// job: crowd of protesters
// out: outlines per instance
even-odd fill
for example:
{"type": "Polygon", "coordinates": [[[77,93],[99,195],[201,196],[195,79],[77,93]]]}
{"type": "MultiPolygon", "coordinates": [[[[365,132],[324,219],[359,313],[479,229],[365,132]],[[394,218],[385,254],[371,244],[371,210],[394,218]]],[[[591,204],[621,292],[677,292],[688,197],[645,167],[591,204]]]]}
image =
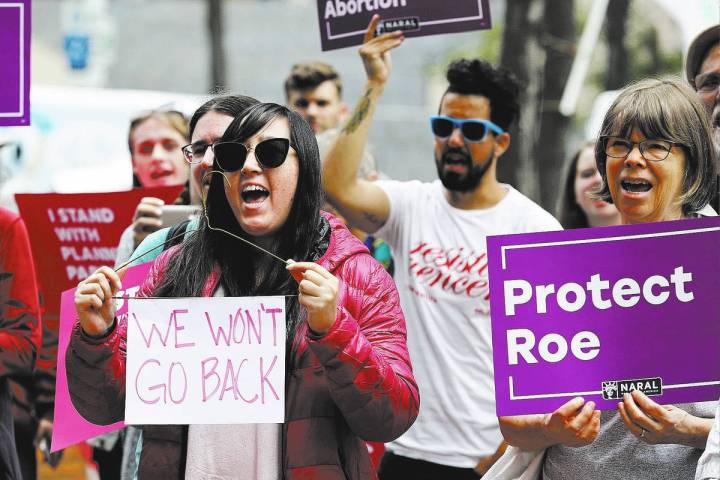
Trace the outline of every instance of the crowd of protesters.
{"type": "MultiPolygon", "coordinates": [[[[158,297],[223,297],[285,295],[287,312],[284,424],[203,425],[156,425],[127,428],[92,440],[101,480],[121,478],[393,479],[720,479],[720,403],[659,405],[638,390],[623,399],[615,410],[601,411],[579,396],[547,414],[496,417],[486,247],[487,236],[675,220],[717,215],[720,144],[720,24],[697,35],[688,52],[684,78],[647,79],[624,87],[607,112],[596,140],[581,146],[566,165],[554,216],[512,186],[499,181],[495,173],[512,141],[510,130],[519,115],[520,87],[512,72],[477,59],[458,59],[446,68],[447,87],[430,119],[437,181],[395,181],[382,178],[368,145],[369,132],[392,72],[390,52],[404,44],[401,31],[374,35],[380,17],[374,16],[359,52],[367,78],[354,109],[344,103],[342,79],[332,66],[318,61],[294,65],[285,82],[285,105],[261,102],[249,96],[219,95],[205,102],[188,120],[180,111],[146,111],[131,122],[128,137],[135,186],[186,185],[176,203],[201,208],[206,213],[170,226],[162,222],[163,201],[145,196],[121,239],[115,266],[154,262],[138,295],[158,297]],[[373,465],[367,452],[375,441],[386,449],[380,465],[373,465]],[[452,256],[469,268],[449,272],[441,267],[452,256]],[[249,242],[275,253],[288,262],[258,254],[249,242]]],[[[24,431],[12,425],[10,378],[27,384],[41,351],[41,307],[24,220],[4,209],[0,213],[0,479],[36,478],[36,464],[22,461],[51,431],[40,412],[24,431]]],[[[77,411],[95,424],[108,425],[123,419],[125,403],[125,346],[128,324],[116,318],[114,296],[123,286],[117,272],[104,266],[79,284],[75,296],[77,319],[66,355],[69,394],[77,411]]]]}

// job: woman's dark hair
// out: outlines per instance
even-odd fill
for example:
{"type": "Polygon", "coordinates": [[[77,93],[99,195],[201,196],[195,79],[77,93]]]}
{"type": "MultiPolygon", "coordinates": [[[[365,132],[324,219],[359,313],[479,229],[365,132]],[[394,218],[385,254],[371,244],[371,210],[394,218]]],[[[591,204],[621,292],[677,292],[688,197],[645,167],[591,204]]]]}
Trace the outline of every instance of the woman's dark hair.
{"type": "Polygon", "coordinates": [[[594,146],[594,142],[587,142],[580,147],[565,167],[564,176],[564,180],[562,184],[563,189],[558,201],[556,209],[556,217],[561,224],[565,229],[586,228],[590,227],[587,216],[578,203],[575,194],[575,182],[577,174],[577,167],[579,159],[583,151],[594,146]]]}
{"type": "MultiPolygon", "coordinates": [[[[215,174],[211,179],[206,208],[208,217],[201,217],[198,231],[186,240],[182,249],[175,253],[156,292],[155,296],[202,296],[205,283],[213,268],[218,267],[221,272],[221,282],[226,296],[293,295],[297,294],[297,284],[287,271],[284,264],[274,259],[269,262],[265,255],[253,247],[225,233],[209,228],[208,219],[213,228],[222,228],[254,243],[253,237],[244,232],[238,223],[227,200],[223,175],[215,174]]],[[[290,213],[285,223],[275,235],[270,251],[282,258],[300,261],[309,260],[318,239],[321,199],[321,170],[319,154],[313,131],[302,117],[283,106],[271,103],[258,103],[247,109],[228,126],[222,140],[245,142],[273,120],[284,118],[288,121],[290,132],[290,143],[297,155],[299,167],[296,189],[290,213]]],[[[302,319],[297,296],[287,298],[286,309],[288,347],[290,347],[296,328],[302,319]]]]}
{"type": "Polygon", "coordinates": [[[214,97],[209,100],[199,107],[192,116],[189,122],[189,132],[188,137],[191,138],[200,119],[206,114],[210,112],[215,112],[225,114],[234,118],[240,115],[251,106],[260,102],[256,99],[248,96],[240,95],[224,95],[214,97]]]}
{"type": "Polygon", "coordinates": [[[694,91],[677,79],[673,78],[646,79],[625,87],[609,109],[601,126],[600,137],[595,146],[595,159],[604,184],[598,194],[603,200],[612,203],[607,177],[603,136],[617,136],[629,138],[633,129],[637,129],[647,138],[665,139],[679,143],[685,154],[685,167],[682,196],[678,199],[684,216],[691,216],[709,204],[714,193],[716,173],[716,154],[712,141],[712,136],[708,116],[694,91]]]}
{"type": "MultiPolygon", "coordinates": [[[[225,95],[214,97],[206,102],[197,109],[187,125],[187,129],[186,136],[190,142],[196,126],[201,117],[210,112],[216,112],[226,114],[234,118],[252,105],[260,102],[252,97],[241,95],[225,95]]],[[[176,204],[188,205],[191,203],[190,184],[190,179],[185,185],[185,187],[176,201],[176,204]]],[[[138,181],[134,186],[140,186],[138,181]]]]}

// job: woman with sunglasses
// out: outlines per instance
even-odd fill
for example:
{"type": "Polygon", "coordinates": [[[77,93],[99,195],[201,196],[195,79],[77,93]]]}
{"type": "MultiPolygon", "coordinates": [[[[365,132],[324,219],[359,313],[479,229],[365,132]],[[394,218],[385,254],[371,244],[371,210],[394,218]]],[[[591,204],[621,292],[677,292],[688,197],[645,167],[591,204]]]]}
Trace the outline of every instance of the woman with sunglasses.
{"type": "MultiPolygon", "coordinates": [[[[623,224],[667,221],[697,217],[710,200],[714,186],[716,154],[712,144],[708,118],[693,91],[676,80],[653,80],[642,81],[624,89],[608,111],[601,127],[601,135],[595,147],[595,159],[603,181],[599,197],[616,205],[623,224]]],[[[638,390],[625,395],[615,411],[597,411],[594,402],[577,397],[550,414],[500,417],[501,429],[508,443],[526,452],[543,450],[544,459],[537,472],[546,480],[579,479],[625,480],[692,479],[711,429],[715,402],[694,403],[677,405],[660,405],[638,390]]],[[[509,464],[501,462],[486,478],[493,479],[516,478],[496,473],[509,464]]],[[[511,449],[506,455],[528,459],[533,457],[511,449]]]]}
{"type": "MultiPolygon", "coordinates": [[[[158,426],[143,426],[142,451],[138,473],[141,478],[241,478],[239,472],[254,472],[259,479],[296,478],[355,479],[376,478],[363,440],[390,441],[408,429],[418,413],[419,399],[406,348],[404,320],[393,281],[362,245],[337,219],[320,212],[321,197],[319,156],[313,131],[298,114],[276,104],[256,104],[232,121],[222,138],[206,151],[202,161],[215,164],[207,200],[207,215],[201,219],[198,231],[157,258],[139,294],[158,297],[287,295],[287,329],[286,407],[285,424],[158,426]],[[294,259],[287,264],[261,252],[238,237],[259,246],[284,259],[294,259]],[[239,446],[228,456],[227,445],[239,446]]],[[[79,321],[73,332],[68,357],[68,377],[82,378],[86,385],[69,383],[76,408],[92,422],[106,424],[122,419],[124,403],[125,360],[119,349],[125,343],[126,325],[115,321],[112,295],[122,287],[116,273],[105,266],[79,284],[75,298],[79,321]]]]}

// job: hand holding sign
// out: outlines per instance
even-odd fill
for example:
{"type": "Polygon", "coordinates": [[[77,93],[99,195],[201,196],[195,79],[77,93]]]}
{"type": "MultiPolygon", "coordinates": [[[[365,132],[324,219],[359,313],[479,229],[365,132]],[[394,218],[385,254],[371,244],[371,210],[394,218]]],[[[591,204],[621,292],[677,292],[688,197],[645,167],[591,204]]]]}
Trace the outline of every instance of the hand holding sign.
{"type": "Polygon", "coordinates": [[[84,332],[90,335],[101,335],[109,329],[115,319],[116,307],[113,297],[121,288],[121,282],[117,273],[107,266],[102,266],[87,278],[79,283],[75,295],[75,306],[81,326],[84,332]]]}
{"type": "Polygon", "coordinates": [[[600,426],[600,411],[595,409],[594,401],[585,403],[583,399],[579,397],[566,403],[551,414],[547,414],[544,419],[545,436],[555,444],[560,444],[571,447],[581,447],[591,444],[598,435],[600,426]]]}
{"type": "Polygon", "coordinates": [[[508,443],[527,451],[538,450],[559,444],[570,447],[581,447],[591,444],[599,434],[600,424],[600,411],[596,410],[594,401],[585,403],[583,398],[577,397],[562,405],[552,413],[546,414],[524,415],[499,417],[501,430],[508,443]]]}
{"type": "Polygon", "coordinates": [[[637,437],[650,444],[681,444],[696,448],[705,448],[708,434],[712,426],[713,420],[698,418],[679,408],[672,405],[660,405],[638,390],[634,390],[631,394],[625,394],[622,402],[618,404],[618,410],[624,422],[632,433],[637,437]]]}
{"type": "Polygon", "coordinates": [[[392,65],[389,51],[403,44],[404,38],[401,31],[396,31],[375,36],[376,29],[380,21],[380,15],[374,15],[366,31],[363,44],[359,51],[364,65],[368,81],[383,85],[388,81],[392,69],[392,65]]]}
{"type": "Polygon", "coordinates": [[[320,265],[312,262],[296,262],[288,264],[287,268],[297,280],[297,274],[302,274],[302,278],[299,282],[299,302],[308,310],[308,323],[311,330],[316,333],[323,334],[327,332],[335,322],[336,317],[338,289],[338,282],[337,278],[320,265]]]}

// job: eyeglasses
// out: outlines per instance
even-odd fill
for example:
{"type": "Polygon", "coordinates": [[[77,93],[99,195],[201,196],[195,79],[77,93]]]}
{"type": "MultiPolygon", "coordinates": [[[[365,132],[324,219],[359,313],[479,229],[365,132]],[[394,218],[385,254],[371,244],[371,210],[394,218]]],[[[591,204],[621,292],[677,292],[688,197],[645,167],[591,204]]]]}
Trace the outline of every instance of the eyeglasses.
{"type": "MultiPolygon", "coordinates": [[[[255,151],[255,157],[263,168],[276,168],[283,164],[289,151],[290,141],[286,138],[272,138],[260,142],[254,147],[249,148],[242,143],[234,141],[216,143],[208,146],[213,150],[216,165],[224,172],[234,172],[242,168],[248,155],[251,151],[255,151]]],[[[192,164],[201,162],[208,145],[204,144],[190,145],[183,147],[183,153],[187,161],[192,164]],[[197,151],[202,149],[202,155],[197,151]]]]}
{"type": "Polygon", "coordinates": [[[694,80],[694,84],[697,91],[701,93],[708,93],[715,92],[720,86],[720,74],[713,72],[697,75],[694,80]]]}
{"type": "Polygon", "coordinates": [[[459,128],[465,140],[471,143],[477,143],[484,140],[489,130],[493,131],[496,135],[504,133],[503,129],[489,120],[479,119],[458,119],[446,116],[432,116],[430,119],[432,132],[437,137],[444,140],[450,137],[455,129],[459,128]]]}
{"type": "Polygon", "coordinates": [[[654,139],[647,139],[640,142],[633,142],[624,138],[612,136],[604,136],[600,138],[603,142],[604,152],[608,157],[617,158],[626,158],[637,144],[641,155],[645,160],[655,162],[665,160],[674,146],[682,144],[668,140],[654,139]]]}
{"type": "Polygon", "coordinates": [[[202,142],[198,142],[194,144],[189,144],[182,147],[181,150],[186,161],[191,164],[196,164],[201,162],[204,156],[207,149],[210,145],[206,143],[202,142]]]}

